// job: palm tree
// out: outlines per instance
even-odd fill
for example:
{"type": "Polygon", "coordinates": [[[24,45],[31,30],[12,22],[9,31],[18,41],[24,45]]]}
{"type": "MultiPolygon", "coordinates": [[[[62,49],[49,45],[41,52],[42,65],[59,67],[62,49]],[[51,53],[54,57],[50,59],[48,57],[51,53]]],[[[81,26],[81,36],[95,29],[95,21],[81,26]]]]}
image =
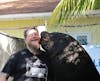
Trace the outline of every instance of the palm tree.
{"type": "Polygon", "coordinates": [[[85,15],[86,11],[91,10],[94,8],[94,4],[96,0],[61,0],[54,10],[50,18],[47,26],[49,27],[53,26],[51,27],[56,26],[57,27],[58,26],[62,24],[64,24],[62,23],[66,20],[64,19],[75,18],[77,16],[81,15],[85,15]]]}

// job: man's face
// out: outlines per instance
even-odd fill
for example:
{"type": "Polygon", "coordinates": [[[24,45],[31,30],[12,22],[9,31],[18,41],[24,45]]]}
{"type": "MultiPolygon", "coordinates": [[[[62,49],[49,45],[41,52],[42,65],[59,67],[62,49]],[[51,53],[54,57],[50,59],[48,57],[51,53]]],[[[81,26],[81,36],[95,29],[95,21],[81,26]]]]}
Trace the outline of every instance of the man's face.
{"type": "Polygon", "coordinates": [[[25,39],[25,42],[27,46],[34,49],[38,49],[40,45],[39,43],[40,39],[38,31],[34,29],[31,29],[27,31],[27,35],[25,39]]]}

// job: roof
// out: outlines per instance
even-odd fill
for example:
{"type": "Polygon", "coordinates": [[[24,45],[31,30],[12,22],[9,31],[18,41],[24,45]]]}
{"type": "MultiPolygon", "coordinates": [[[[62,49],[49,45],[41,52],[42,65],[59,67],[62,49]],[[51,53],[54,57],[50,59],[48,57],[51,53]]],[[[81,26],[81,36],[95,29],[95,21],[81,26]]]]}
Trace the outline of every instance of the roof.
{"type": "Polygon", "coordinates": [[[53,10],[59,2],[61,0],[0,0],[0,15],[15,14],[30,13],[39,13],[48,12],[52,12],[53,10]]]}

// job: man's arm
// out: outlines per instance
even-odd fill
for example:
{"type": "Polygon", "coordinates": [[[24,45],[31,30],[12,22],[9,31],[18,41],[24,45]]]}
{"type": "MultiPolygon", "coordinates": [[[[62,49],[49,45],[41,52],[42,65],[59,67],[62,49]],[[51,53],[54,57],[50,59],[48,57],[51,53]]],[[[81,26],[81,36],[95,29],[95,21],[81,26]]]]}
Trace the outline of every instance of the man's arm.
{"type": "Polygon", "coordinates": [[[9,76],[7,75],[9,74],[4,73],[0,73],[0,81],[7,81],[9,76]]]}

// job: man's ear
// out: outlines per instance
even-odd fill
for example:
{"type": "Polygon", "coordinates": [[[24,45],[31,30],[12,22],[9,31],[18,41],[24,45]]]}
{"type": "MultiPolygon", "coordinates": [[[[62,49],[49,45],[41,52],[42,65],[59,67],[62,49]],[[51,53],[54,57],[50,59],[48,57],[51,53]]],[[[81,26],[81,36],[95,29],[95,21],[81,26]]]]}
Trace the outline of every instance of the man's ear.
{"type": "Polygon", "coordinates": [[[24,39],[25,45],[26,43],[26,39],[24,39]]]}

